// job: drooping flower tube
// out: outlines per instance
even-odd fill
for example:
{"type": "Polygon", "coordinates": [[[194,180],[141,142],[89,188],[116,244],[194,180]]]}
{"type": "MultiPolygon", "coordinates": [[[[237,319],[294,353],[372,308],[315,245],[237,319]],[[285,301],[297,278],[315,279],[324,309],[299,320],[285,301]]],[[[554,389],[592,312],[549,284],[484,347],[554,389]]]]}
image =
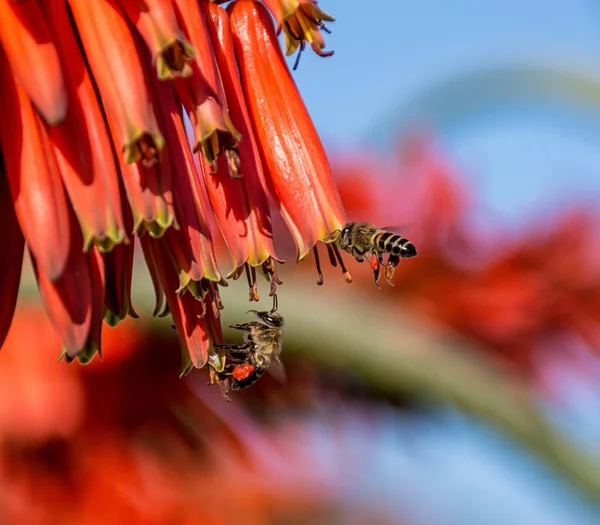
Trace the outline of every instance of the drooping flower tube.
{"type": "Polygon", "coordinates": [[[58,124],[64,119],[67,109],[67,97],[59,58],[54,42],[51,37],[44,15],[36,1],[16,2],[9,0],[0,0],[0,42],[8,58],[13,74],[43,119],[49,124],[58,124]]]}
{"type": "MultiPolygon", "coordinates": [[[[299,262],[306,258],[318,241],[323,241],[330,232],[341,229],[346,221],[346,217],[325,151],[279,47],[274,27],[268,11],[262,3],[252,0],[237,0],[228,6],[234,38],[235,49],[247,103],[257,141],[262,157],[272,197],[277,204],[295,240],[299,262]]],[[[341,257],[336,251],[336,259],[341,262],[341,257]]]]}
{"type": "Polygon", "coordinates": [[[120,4],[129,19],[139,32],[151,52],[151,59],[156,68],[156,75],[161,80],[173,79],[180,77],[188,78],[193,72],[189,63],[193,58],[195,53],[192,44],[188,41],[179,25],[171,0],[120,0],[120,4]]]}
{"type": "Polygon", "coordinates": [[[0,48],[0,110],[3,117],[0,121],[0,139],[8,182],[17,219],[29,250],[35,258],[40,269],[51,282],[59,278],[66,266],[70,243],[69,212],[67,201],[46,128],[43,124],[42,118],[33,106],[25,91],[12,75],[6,56],[0,48]]]}

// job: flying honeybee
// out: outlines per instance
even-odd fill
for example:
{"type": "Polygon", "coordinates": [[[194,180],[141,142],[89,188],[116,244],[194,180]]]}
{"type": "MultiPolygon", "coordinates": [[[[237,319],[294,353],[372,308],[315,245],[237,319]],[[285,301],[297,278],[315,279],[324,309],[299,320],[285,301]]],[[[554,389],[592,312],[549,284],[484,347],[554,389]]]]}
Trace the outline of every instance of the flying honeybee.
{"type": "Polygon", "coordinates": [[[383,256],[386,252],[390,256],[385,266],[385,276],[387,283],[393,286],[392,279],[395,269],[401,258],[409,258],[417,255],[417,251],[412,242],[405,238],[388,230],[388,228],[380,228],[368,223],[348,222],[342,229],[332,232],[324,241],[334,240],[340,248],[352,255],[357,261],[361,262],[368,258],[374,273],[374,282],[379,289],[380,270],[383,265],[383,256]]]}
{"type": "Polygon", "coordinates": [[[277,308],[277,296],[273,295],[273,309],[269,311],[261,311],[251,310],[246,313],[254,313],[259,320],[242,324],[229,326],[231,328],[244,331],[244,345],[217,345],[225,354],[227,363],[220,375],[224,383],[221,388],[222,395],[228,400],[229,381],[231,378],[231,387],[234,391],[248,388],[258,381],[269,368],[273,374],[281,377],[284,373],[280,357],[283,345],[283,329],[284,321],[282,316],[276,312],[277,308]]]}

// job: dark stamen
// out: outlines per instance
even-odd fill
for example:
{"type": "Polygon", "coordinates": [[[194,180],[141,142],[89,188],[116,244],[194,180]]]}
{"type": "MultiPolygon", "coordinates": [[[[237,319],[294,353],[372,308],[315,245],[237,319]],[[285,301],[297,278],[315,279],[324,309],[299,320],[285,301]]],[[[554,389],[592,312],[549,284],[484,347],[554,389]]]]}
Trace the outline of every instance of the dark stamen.
{"type": "Polygon", "coordinates": [[[318,276],[317,285],[322,285],[324,281],[323,273],[322,273],[319,254],[318,249],[316,244],[313,248],[313,249],[318,276]]]}
{"type": "Polygon", "coordinates": [[[333,267],[337,267],[337,261],[333,246],[330,242],[325,246],[327,246],[330,262],[333,267]]]}
{"type": "Polygon", "coordinates": [[[250,292],[249,293],[249,300],[253,302],[253,283],[250,272],[249,266],[246,262],[244,266],[250,292]]]}
{"type": "Polygon", "coordinates": [[[335,51],[333,50],[327,51],[321,50],[321,49],[317,47],[313,47],[313,49],[317,55],[318,55],[321,57],[329,57],[333,55],[334,55],[335,51]]]}
{"type": "Polygon", "coordinates": [[[214,303],[216,304],[219,310],[220,310],[224,309],[224,305],[222,301],[218,287],[215,283],[211,282],[210,286],[211,286],[212,295],[214,303]]]}
{"type": "Polygon", "coordinates": [[[306,41],[302,40],[300,44],[298,53],[293,67],[293,71],[297,70],[300,60],[302,54],[305,49],[306,45],[306,41]]]}
{"type": "Polygon", "coordinates": [[[277,286],[284,283],[279,279],[277,275],[275,265],[275,261],[270,256],[262,265],[262,270],[269,279],[270,283],[270,289],[269,296],[274,296],[277,290],[277,286]]]}
{"type": "Polygon", "coordinates": [[[345,266],[342,255],[341,254],[338,249],[337,245],[333,245],[333,250],[338,261],[343,272],[344,277],[347,283],[351,283],[352,281],[352,277],[351,275],[345,266]]]}
{"type": "Polygon", "coordinates": [[[249,292],[249,301],[254,301],[258,302],[260,298],[257,290],[256,275],[256,271],[255,267],[251,267],[245,262],[245,268],[249,286],[250,291],[249,292]]]}
{"type": "Polygon", "coordinates": [[[211,301],[211,305],[214,317],[217,318],[221,317],[220,316],[220,312],[219,305],[214,299],[212,300],[211,301]]]}

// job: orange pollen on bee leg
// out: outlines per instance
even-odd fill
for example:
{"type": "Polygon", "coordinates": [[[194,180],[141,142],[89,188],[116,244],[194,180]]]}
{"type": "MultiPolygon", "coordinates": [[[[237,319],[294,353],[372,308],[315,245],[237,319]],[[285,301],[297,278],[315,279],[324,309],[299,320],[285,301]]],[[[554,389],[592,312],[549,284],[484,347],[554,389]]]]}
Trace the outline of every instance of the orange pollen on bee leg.
{"type": "Polygon", "coordinates": [[[379,260],[377,255],[373,254],[370,259],[370,263],[371,269],[375,271],[376,270],[380,268],[380,265],[379,260]]]}
{"type": "Polygon", "coordinates": [[[235,367],[232,374],[235,379],[239,381],[243,380],[247,378],[254,372],[255,368],[252,364],[242,364],[244,365],[239,365],[235,367]]]}

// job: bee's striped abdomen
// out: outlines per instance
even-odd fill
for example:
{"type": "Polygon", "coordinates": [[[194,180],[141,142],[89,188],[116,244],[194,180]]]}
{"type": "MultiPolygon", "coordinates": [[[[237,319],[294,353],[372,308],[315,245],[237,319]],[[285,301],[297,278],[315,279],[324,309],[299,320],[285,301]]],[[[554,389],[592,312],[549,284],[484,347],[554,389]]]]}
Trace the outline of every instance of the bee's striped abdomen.
{"type": "Polygon", "coordinates": [[[399,235],[394,234],[390,232],[380,232],[375,235],[373,243],[378,250],[394,255],[405,257],[411,257],[417,254],[412,243],[407,239],[399,235]]]}
{"type": "Polygon", "coordinates": [[[393,241],[396,236],[395,234],[388,232],[380,232],[375,235],[373,244],[381,251],[385,251],[386,252],[391,253],[394,245],[393,241]]]}

